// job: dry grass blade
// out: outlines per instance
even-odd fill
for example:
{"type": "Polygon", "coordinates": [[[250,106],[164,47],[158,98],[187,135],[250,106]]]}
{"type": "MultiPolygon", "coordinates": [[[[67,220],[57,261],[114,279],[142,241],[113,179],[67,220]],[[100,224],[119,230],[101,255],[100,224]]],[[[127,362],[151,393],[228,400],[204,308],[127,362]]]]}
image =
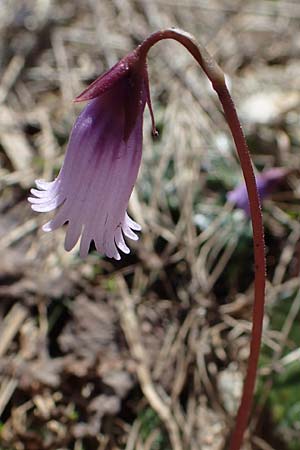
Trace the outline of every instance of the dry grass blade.
{"type": "Polygon", "coordinates": [[[131,353],[135,360],[136,364],[136,372],[143,392],[149,403],[161,419],[168,431],[170,440],[174,449],[175,450],[183,450],[183,444],[180,435],[180,431],[175,419],[172,414],[170,407],[171,403],[166,394],[162,397],[157,391],[154,385],[148,365],[145,356],[145,350],[142,345],[142,341],[139,330],[137,318],[134,311],[134,304],[123,278],[118,278],[118,285],[122,301],[118,307],[122,325],[131,353]]]}

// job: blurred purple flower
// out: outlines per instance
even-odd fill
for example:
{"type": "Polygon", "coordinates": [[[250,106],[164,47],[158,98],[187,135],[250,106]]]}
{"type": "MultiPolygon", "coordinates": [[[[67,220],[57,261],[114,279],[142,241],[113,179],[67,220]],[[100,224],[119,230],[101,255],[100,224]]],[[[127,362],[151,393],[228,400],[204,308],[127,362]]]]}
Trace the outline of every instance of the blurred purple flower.
{"type": "Polygon", "coordinates": [[[134,232],[142,228],[127,215],[127,208],[129,199],[136,180],[141,160],[142,146],[142,132],[143,114],[146,101],[150,109],[154,129],[155,129],[150,97],[146,62],[145,57],[141,57],[136,49],[95,81],[81,94],[74,100],[78,102],[90,100],[77,119],[71,133],[64,162],[57,178],[51,182],[36,180],[37,189],[30,190],[33,196],[28,199],[34,211],[47,212],[60,207],[54,218],[43,226],[44,231],[53,231],[68,222],[65,240],[65,249],[70,252],[81,236],[80,245],[80,257],[87,256],[91,242],[94,241],[97,251],[111,258],[120,259],[119,249],[126,254],[130,252],[123,235],[136,241],[138,237],[134,232]]]}
{"type": "MultiPolygon", "coordinates": [[[[286,176],[289,172],[287,169],[278,167],[279,168],[272,168],[265,171],[256,176],[256,181],[259,194],[260,198],[262,201],[269,196],[286,176]]],[[[248,217],[250,217],[250,209],[249,205],[247,192],[245,183],[244,182],[239,185],[233,190],[228,192],[227,197],[228,201],[235,204],[235,206],[243,210],[248,217]]]]}

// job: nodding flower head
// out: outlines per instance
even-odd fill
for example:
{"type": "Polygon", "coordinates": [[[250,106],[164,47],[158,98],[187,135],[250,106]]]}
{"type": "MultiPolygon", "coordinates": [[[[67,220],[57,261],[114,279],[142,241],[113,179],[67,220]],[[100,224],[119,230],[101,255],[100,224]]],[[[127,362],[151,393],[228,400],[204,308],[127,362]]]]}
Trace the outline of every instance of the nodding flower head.
{"type": "Polygon", "coordinates": [[[54,218],[43,226],[43,231],[52,231],[66,223],[65,250],[70,251],[80,239],[80,256],[85,257],[88,253],[91,242],[94,241],[97,251],[111,258],[120,259],[119,249],[126,254],[130,251],[124,240],[124,236],[137,241],[138,237],[135,232],[142,228],[127,215],[128,202],[136,180],[141,160],[142,146],[142,134],[143,112],[147,101],[153,119],[149,90],[147,70],[145,57],[136,49],[95,81],[75,99],[76,102],[89,101],[77,119],[72,129],[64,162],[57,178],[51,182],[36,180],[37,189],[30,190],[33,196],[28,199],[34,211],[47,212],[60,207],[54,218]]]}
{"type": "Polygon", "coordinates": [[[147,53],[154,44],[163,39],[174,39],[181,43],[196,59],[215,86],[223,86],[224,77],[221,70],[204,49],[201,50],[192,36],[182,30],[174,29],[166,29],[152,34],[134,50],[96,80],[75,99],[76,102],[89,101],[75,122],[71,133],[64,162],[57,178],[51,182],[36,180],[37,189],[32,189],[29,199],[33,210],[40,212],[46,212],[59,208],[54,218],[43,226],[43,231],[52,231],[67,223],[65,250],[70,251],[80,239],[80,256],[86,257],[92,240],[98,251],[111,258],[120,259],[119,249],[126,254],[130,251],[125,242],[124,236],[135,240],[139,238],[134,232],[142,228],[129,217],[126,211],[131,193],[136,180],[141,160],[142,146],[142,126],[145,103],[149,106],[153,133],[157,134],[152,110],[146,62],[147,53]]]}
{"type": "MultiPolygon", "coordinates": [[[[272,194],[272,193],[288,174],[289,172],[287,169],[278,167],[276,168],[272,168],[265,171],[256,176],[257,187],[261,200],[263,200],[272,194]]],[[[245,212],[246,216],[250,217],[250,209],[246,187],[245,183],[243,182],[234,189],[227,194],[227,199],[237,207],[241,209],[245,212]]]]}

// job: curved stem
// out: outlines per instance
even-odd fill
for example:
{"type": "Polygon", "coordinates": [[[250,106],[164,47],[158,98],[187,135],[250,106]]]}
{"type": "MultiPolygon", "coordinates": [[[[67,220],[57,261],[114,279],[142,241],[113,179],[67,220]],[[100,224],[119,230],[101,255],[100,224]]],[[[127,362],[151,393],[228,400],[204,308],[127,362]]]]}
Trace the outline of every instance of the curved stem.
{"type": "Polygon", "coordinates": [[[138,48],[137,52],[145,58],[151,46],[163,39],[174,39],[184,45],[200,65],[210,80],[219,98],[236,147],[246,185],[250,207],[253,235],[255,267],[255,292],[253,308],[252,332],[247,372],[241,401],[230,445],[230,450],[240,450],[251,410],[254,392],[258,361],[260,351],[264,312],[266,271],[265,270],[265,253],[263,225],[260,202],[254,173],[248,147],[231,97],[226,85],[223,72],[217,64],[203,47],[199,46],[193,36],[181,30],[173,29],[168,29],[151,34],[138,48]]]}
{"type": "Polygon", "coordinates": [[[230,450],[239,450],[242,443],[244,433],[246,429],[251,409],[253,399],[257,369],[261,343],[263,324],[265,296],[265,280],[266,276],[265,263],[265,254],[264,235],[262,217],[260,203],[254,174],[248,149],[238,117],[231,97],[225,84],[222,89],[217,89],[217,93],[224,110],[225,116],[231,131],[238,153],[247,189],[250,207],[253,232],[255,267],[255,295],[252,316],[252,332],[247,373],[246,377],[241,401],[237,417],[234,431],[231,438],[230,450]]]}
{"type": "Polygon", "coordinates": [[[224,75],[222,70],[206,50],[206,49],[196,42],[195,38],[190,34],[182,30],[174,28],[163,30],[153,33],[140,44],[136,50],[139,55],[145,58],[150,48],[159,41],[166,39],[173,39],[182,44],[192,55],[200,65],[214,86],[223,86],[225,83],[224,75]]]}

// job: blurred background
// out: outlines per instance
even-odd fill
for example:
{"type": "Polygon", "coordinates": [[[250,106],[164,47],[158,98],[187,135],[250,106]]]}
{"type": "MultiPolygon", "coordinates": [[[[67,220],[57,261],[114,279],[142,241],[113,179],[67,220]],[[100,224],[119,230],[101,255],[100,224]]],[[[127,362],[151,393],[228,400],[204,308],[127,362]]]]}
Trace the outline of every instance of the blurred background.
{"type": "Polygon", "coordinates": [[[190,55],[175,42],[163,41],[151,50],[148,57],[152,100],[160,138],[152,139],[149,112],[145,111],[143,160],[137,184],[131,199],[130,215],[144,227],[138,242],[130,243],[132,252],[118,263],[103,257],[92,250],[86,260],[79,259],[77,249],[68,254],[63,250],[64,229],[47,234],[40,231],[49,216],[32,212],[26,200],[35,178],[53,179],[61,166],[71,126],[82,107],[71,102],[86,86],[156,29],[173,26],[184,28],[206,46],[224,70],[246,134],[257,172],[280,166],[287,172],[264,202],[268,278],[265,323],[256,398],[245,450],[300,450],[300,240],[300,184],[299,180],[300,102],[300,5],[298,1],[188,0],[0,0],[0,312],[0,449],[17,450],[200,450],[223,450],[234,423],[249,353],[254,274],[251,225],[245,213],[228,202],[226,194],[241,182],[241,173],[235,150],[216,95],[190,55]]]}

